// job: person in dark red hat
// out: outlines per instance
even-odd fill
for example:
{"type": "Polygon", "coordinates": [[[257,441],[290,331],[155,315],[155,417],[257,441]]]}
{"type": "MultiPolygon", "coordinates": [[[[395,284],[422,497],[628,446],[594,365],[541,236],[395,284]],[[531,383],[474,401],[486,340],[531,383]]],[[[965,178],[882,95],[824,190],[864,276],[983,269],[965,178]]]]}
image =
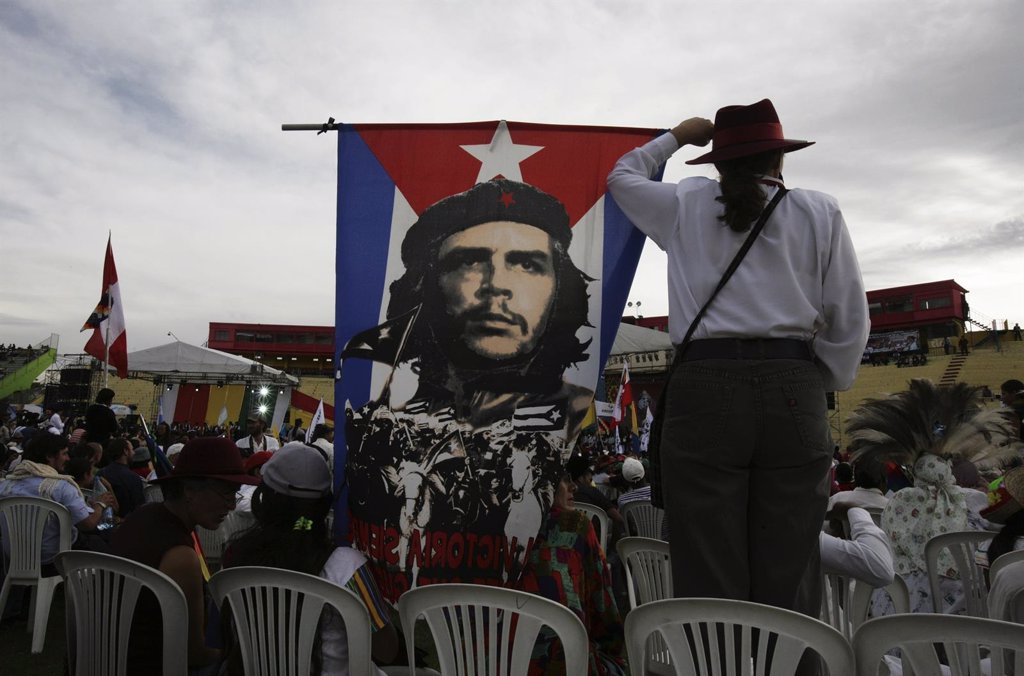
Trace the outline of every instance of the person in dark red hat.
{"type": "MultiPolygon", "coordinates": [[[[204,589],[208,575],[193,536],[196,526],[212,530],[217,528],[236,504],[236,492],[241,484],[258,484],[259,479],[246,473],[239,449],[228,439],[221,437],[199,437],[188,442],[181,451],[177,462],[170,474],[150,482],[161,485],[164,501],[146,504],[133,512],[114,533],[111,539],[111,553],[145,564],[166,574],[183,590],[188,606],[188,661],[190,669],[213,668],[223,659],[219,650],[206,647],[204,643],[205,617],[204,589]]],[[[160,673],[162,652],[161,639],[161,617],[155,597],[144,591],[139,599],[128,649],[127,673],[160,673]]]]}
{"type": "Polygon", "coordinates": [[[870,329],[865,292],[851,238],[835,198],[817,191],[785,188],[781,175],[784,155],[810,146],[811,141],[786,138],[772,102],[766,99],[753,104],[721,108],[714,121],[694,117],[620,159],[608,178],[609,192],[631,221],[668,254],[669,331],[678,351],[664,399],[664,424],[652,479],[660,484],[669,522],[675,595],[686,597],[717,597],[755,601],[819,616],[818,537],[828,497],[831,448],[825,392],[851,387],[870,329]],[[713,149],[687,164],[715,164],[720,179],[687,178],[674,185],[651,180],[661,166],[683,145],[705,146],[710,141],[713,149]],[[750,234],[755,233],[749,249],[705,312],[701,312],[750,234]]]}

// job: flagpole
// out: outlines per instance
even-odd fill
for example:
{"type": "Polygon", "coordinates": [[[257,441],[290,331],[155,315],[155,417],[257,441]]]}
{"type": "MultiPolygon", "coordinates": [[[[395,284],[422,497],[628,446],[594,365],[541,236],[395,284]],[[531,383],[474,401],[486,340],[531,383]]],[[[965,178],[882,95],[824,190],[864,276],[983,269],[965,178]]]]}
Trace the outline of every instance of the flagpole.
{"type": "Polygon", "coordinates": [[[108,318],[104,320],[105,330],[104,340],[105,348],[104,352],[103,387],[108,388],[109,366],[109,340],[110,318],[108,313],[108,318]]]}

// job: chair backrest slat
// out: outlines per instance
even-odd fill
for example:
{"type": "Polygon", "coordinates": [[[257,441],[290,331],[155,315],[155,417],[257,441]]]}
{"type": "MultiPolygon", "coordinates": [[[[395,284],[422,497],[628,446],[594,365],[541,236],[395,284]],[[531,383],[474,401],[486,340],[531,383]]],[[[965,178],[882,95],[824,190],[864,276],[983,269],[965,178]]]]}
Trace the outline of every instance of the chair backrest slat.
{"type": "Polygon", "coordinates": [[[749,673],[752,664],[755,674],[771,673],[775,676],[790,676],[796,672],[806,649],[816,653],[824,662],[831,676],[850,676],[854,670],[853,652],[846,638],[833,628],[815,619],[791,611],[748,602],[719,599],[688,598],[657,601],[645,604],[631,611],[626,617],[625,630],[630,663],[640,674],[649,664],[647,648],[651,634],[657,632],[664,638],[677,673],[694,673],[730,676],[749,673]],[[752,633],[755,629],[759,632],[755,640],[752,633]],[[735,633],[741,637],[737,643],[735,633]]]}
{"type": "Polygon", "coordinates": [[[983,673],[1000,674],[1008,673],[1006,666],[1011,663],[1016,665],[1017,673],[1024,668],[1024,625],[967,616],[916,613],[885,616],[868,621],[857,630],[853,640],[858,676],[875,676],[885,655],[893,649],[898,649],[904,672],[925,675],[942,673],[941,665],[945,663],[951,676],[979,676],[983,673]],[[991,660],[991,669],[981,671],[982,649],[991,660]],[[936,649],[936,645],[942,648],[941,655],[936,649]]]}
{"type": "Polygon", "coordinates": [[[13,581],[38,578],[40,574],[43,536],[48,519],[55,519],[58,524],[58,551],[64,551],[71,548],[71,520],[70,513],[65,506],[53,500],[37,497],[2,497],[0,501],[0,518],[4,523],[4,531],[10,539],[10,559],[8,563],[7,576],[13,581]]]}
{"type": "Polygon", "coordinates": [[[575,509],[589,515],[592,521],[596,520],[597,524],[595,528],[602,550],[607,554],[607,548],[610,535],[610,519],[605,511],[598,506],[589,503],[577,502],[573,505],[575,509]]]}
{"type": "Polygon", "coordinates": [[[632,536],[637,536],[658,539],[662,538],[662,528],[664,517],[664,510],[654,506],[650,500],[638,500],[627,502],[623,505],[621,510],[628,534],[632,536]]]}
{"type": "Polygon", "coordinates": [[[339,614],[344,622],[348,641],[349,673],[353,676],[367,676],[370,672],[371,633],[369,612],[360,599],[349,590],[319,577],[289,570],[258,567],[238,567],[219,571],[209,580],[211,595],[219,606],[227,601],[233,616],[246,674],[257,676],[304,676],[309,673],[315,640],[325,608],[339,614]]]}
{"type": "Polygon", "coordinates": [[[973,617],[988,618],[987,589],[982,572],[974,562],[974,553],[978,545],[993,538],[990,533],[982,531],[966,531],[962,532],[946,533],[932,537],[925,545],[925,558],[935,613],[945,613],[940,582],[946,571],[940,569],[940,558],[943,551],[949,551],[962,586],[967,614],[973,617]]]}
{"type": "Polygon", "coordinates": [[[69,641],[74,647],[73,673],[77,676],[124,676],[130,636],[137,602],[144,588],[155,596],[162,615],[163,673],[169,675],[187,674],[187,632],[182,629],[188,622],[187,604],[183,593],[176,583],[160,571],[136,562],[103,553],[82,551],[66,551],[58,555],[55,564],[66,584],[71,610],[67,619],[69,641]]]}
{"type": "Polygon", "coordinates": [[[586,631],[580,619],[569,609],[545,598],[524,592],[494,587],[464,584],[439,584],[408,590],[399,600],[399,611],[405,631],[409,654],[413,654],[416,622],[421,617],[425,618],[438,650],[438,659],[443,676],[520,676],[527,673],[536,640],[542,628],[547,626],[558,636],[564,649],[568,676],[584,676],[587,672],[589,646],[586,631]],[[490,646],[486,660],[482,659],[484,646],[490,646]]]}

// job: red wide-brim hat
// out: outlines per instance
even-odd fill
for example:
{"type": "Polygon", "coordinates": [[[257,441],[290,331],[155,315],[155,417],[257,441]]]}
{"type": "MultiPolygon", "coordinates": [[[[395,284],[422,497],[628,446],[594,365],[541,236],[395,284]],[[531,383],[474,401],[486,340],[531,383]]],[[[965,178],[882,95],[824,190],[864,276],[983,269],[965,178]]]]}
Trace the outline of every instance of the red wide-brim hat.
{"type": "Polygon", "coordinates": [[[247,474],[238,447],[228,439],[221,437],[198,437],[187,442],[179,454],[177,462],[170,474],[150,481],[149,483],[159,483],[167,480],[183,478],[212,478],[240,484],[256,485],[260,482],[259,478],[247,474]]]}
{"type": "Polygon", "coordinates": [[[792,152],[813,145],[813,141],[790,139],[784,137],[782,127],[772,102],[767,98],[753,104],[726,106],[717,111],[715,119],[711,151],[687,162],[690,165],[720,162],[770,151],[792,152]]]}

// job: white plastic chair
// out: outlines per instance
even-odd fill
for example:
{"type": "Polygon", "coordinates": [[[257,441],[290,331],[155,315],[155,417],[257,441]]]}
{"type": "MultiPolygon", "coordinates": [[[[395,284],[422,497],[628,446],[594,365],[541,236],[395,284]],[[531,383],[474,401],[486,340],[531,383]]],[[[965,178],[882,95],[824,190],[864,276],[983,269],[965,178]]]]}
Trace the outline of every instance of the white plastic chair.
{"type": "Polygon", "coordinates": [[[445,676],[519,676],[527,673],[533,648],[540,631],[545,625],[554,631],[563,646],[568,676],[583,676],[587,673],[589,644],[585,627],[571,610],[555,602],[533,594],[504,588],[465,584],[436,584],[406,591],[399,599],[399,612],[406,637],[408,654],[414,654],[415,625],[420,616],[425,618],[437,649],[441,672],[445,676]]]}
{"type": "Polygon", "coordinates": [[[625,522],[628,535],[657,539],[661,539],[664,510],[653,506],[650,500],[639,500],[625,503],[622,507],[621,511],[625,522]]]}
{"type": "Polygon", "coordinates": [[[573,508],[588,515],[592,521],[596,518],[598,522],[597,529],[597,535],[603,552],[608,553],[607,547],[610,534],[610,519],[605,511],[601,507],[589,503],[575,502],[573,508]]]}
{"type": "Polygon", "coordinates": [[[988,614],[986,585],[982,571],[974,562],[974,554],[978,544],[992,539],[991,533],[983,531],[965,531],[936,535],[925,544],[925,559],[935,613],[947,613],[942,603],[942,594],[940,586],[940,576],[944,571],[938,571],[938,561],[941,551],[948,549],[951,554],[962,585],[965,604],[967,614],[972,617],[987,618],[988,614]]]}
{"type": "Polygon", "coordinates": [[[720,599],[687,598],[658,601],[641,605],[626,616],[625,630],[629,661],[635,673],[644,673],[640,666],[648,664],[644,647],[652,633],[659,633],[667,645],[676,674],[682,676],[714,674],[718,676],[745,674],[766,674],[769,669],[772,676],[789,676],[795,673],[806,650],[816,653],[827,667],[829,676],[852,676],[854,668],[853,651],[845,637],[829,625],[796,612],[744,601],[720,599]]]}
{"type": "Polygon", "coordinates": [[[68,611],[66,618],[70,672],[78,676],[125,676],[128,644],[138,597],[143,589],[148,589],[156,598],[162,613],[162,639],[163,643],[162,672],[165,676],[183,675],[187,673],[187,636],[188,610],[184,594],[175,582],[163,573],[143,564],[107,554],[83,551],[67,551],[58,555],[55,563],[67,585],[68,611]]]}
{"type": "Polygon", "coordinates": [[[1008,565],[1019,562],[1024,561],[1024,550],[1015,550],[1004,554],[998,557],[991,565],[989,571],[989,582],[994,581],[998,572],[1008,565]]]}
{"type": "Polygon", "coordinates": [[[33,587],[33,596],[28,623],[32,636],[31,652],[36,655],[43,651],[52,598],[57,587],[62,581],[60,576],[41,577],[43,533],[48,519],[56,519],[58,526],[58,552],[71,549],[71,519],[69,511],[61,503],[38,497],[0,497],[0,516],[7,524],[7,536],[10,540],[10,559],[0,593],[0,612],[6,606],[11,588],[16,585],[33,587]]]}
{"type": "MultiPolygon", "coordinates": [[[[995,573],[990,576],[991,585],[989,599],[990,618],[1018,623],[1024,623],[1024,557],[1018,557],[1018,559],[1004,564],[997,569],[993,566],[995,573]]],[[[1008,555],[1002,555],[996,562],[1002,561],[1008,555]]]]}
{"type": "Polygon", "coordinates": [[[1024,673],[1024,625],[979,618],[928,613],[879,617],[863,624],[854,635],[853,644],[856,659],[858,676],[873,676],[890,673],[887,669],[880,671],[885,653],[895,648],[900,649],[903,673],[927,676],[949,673],[953,676],[981,676],[987,674],[1002,676],[1008,673],[1007,667],[1013,663],[1017,674],[1024,673]],[[937,646],[942,648],[944,659],[935,651],[937,646]],[[984,658],[988,663],[983,667],[982,662],[984,658]]]}
{"type": "MultiPolygon", "coordinates": [[[[822,570],[823,586],[821,620],[843,633],[847,640],[851,639],[856,629],[868,619],[871,599],[875,588],[857,579],[831,571],[822,570]]],[[[902,577],[896,575],[893,582],[883,588],[891,597],[896,613],[910,613],[909,589],[902,577]]]]}
{"type": "Polygon", "coordinates": [[[346,629],[349,659],[348,672],[351,676],[366,676],[371,673],[371,624],[368,610],[357,596],[350,591],[327,580],[300,572],[264,567],[239,567],[220,570],[209,581],[211,596],[219,607],[227,600],[232,613],[242,655],[244,672],[251,676],[296,676],[309,674],[314,642],[323,610],[332,608],[341,615],[346,629]]]}
{"type": "MultiPolygon", "coordinates": [[[[672,587],[671,560],[668,543],[658,539],[635,537],[623,537],[617,544],[617,551],[625,569],[627,590],[631,610],[645,603],[673,598],[672,587]]],[[[673,670],[668,650],[660,634],[654,633],[649,640],[647,647],[647,671],[659,674],[671,674],[673,670]]]]}
{"type": "Polygon", "coordinates": [[[658,539],[638,537],[624,537],[617,544],[617,550],[625,568],[628,596],[631,609],[646,603],[673,598],[670,554],[668,543],[658,539]]]}

